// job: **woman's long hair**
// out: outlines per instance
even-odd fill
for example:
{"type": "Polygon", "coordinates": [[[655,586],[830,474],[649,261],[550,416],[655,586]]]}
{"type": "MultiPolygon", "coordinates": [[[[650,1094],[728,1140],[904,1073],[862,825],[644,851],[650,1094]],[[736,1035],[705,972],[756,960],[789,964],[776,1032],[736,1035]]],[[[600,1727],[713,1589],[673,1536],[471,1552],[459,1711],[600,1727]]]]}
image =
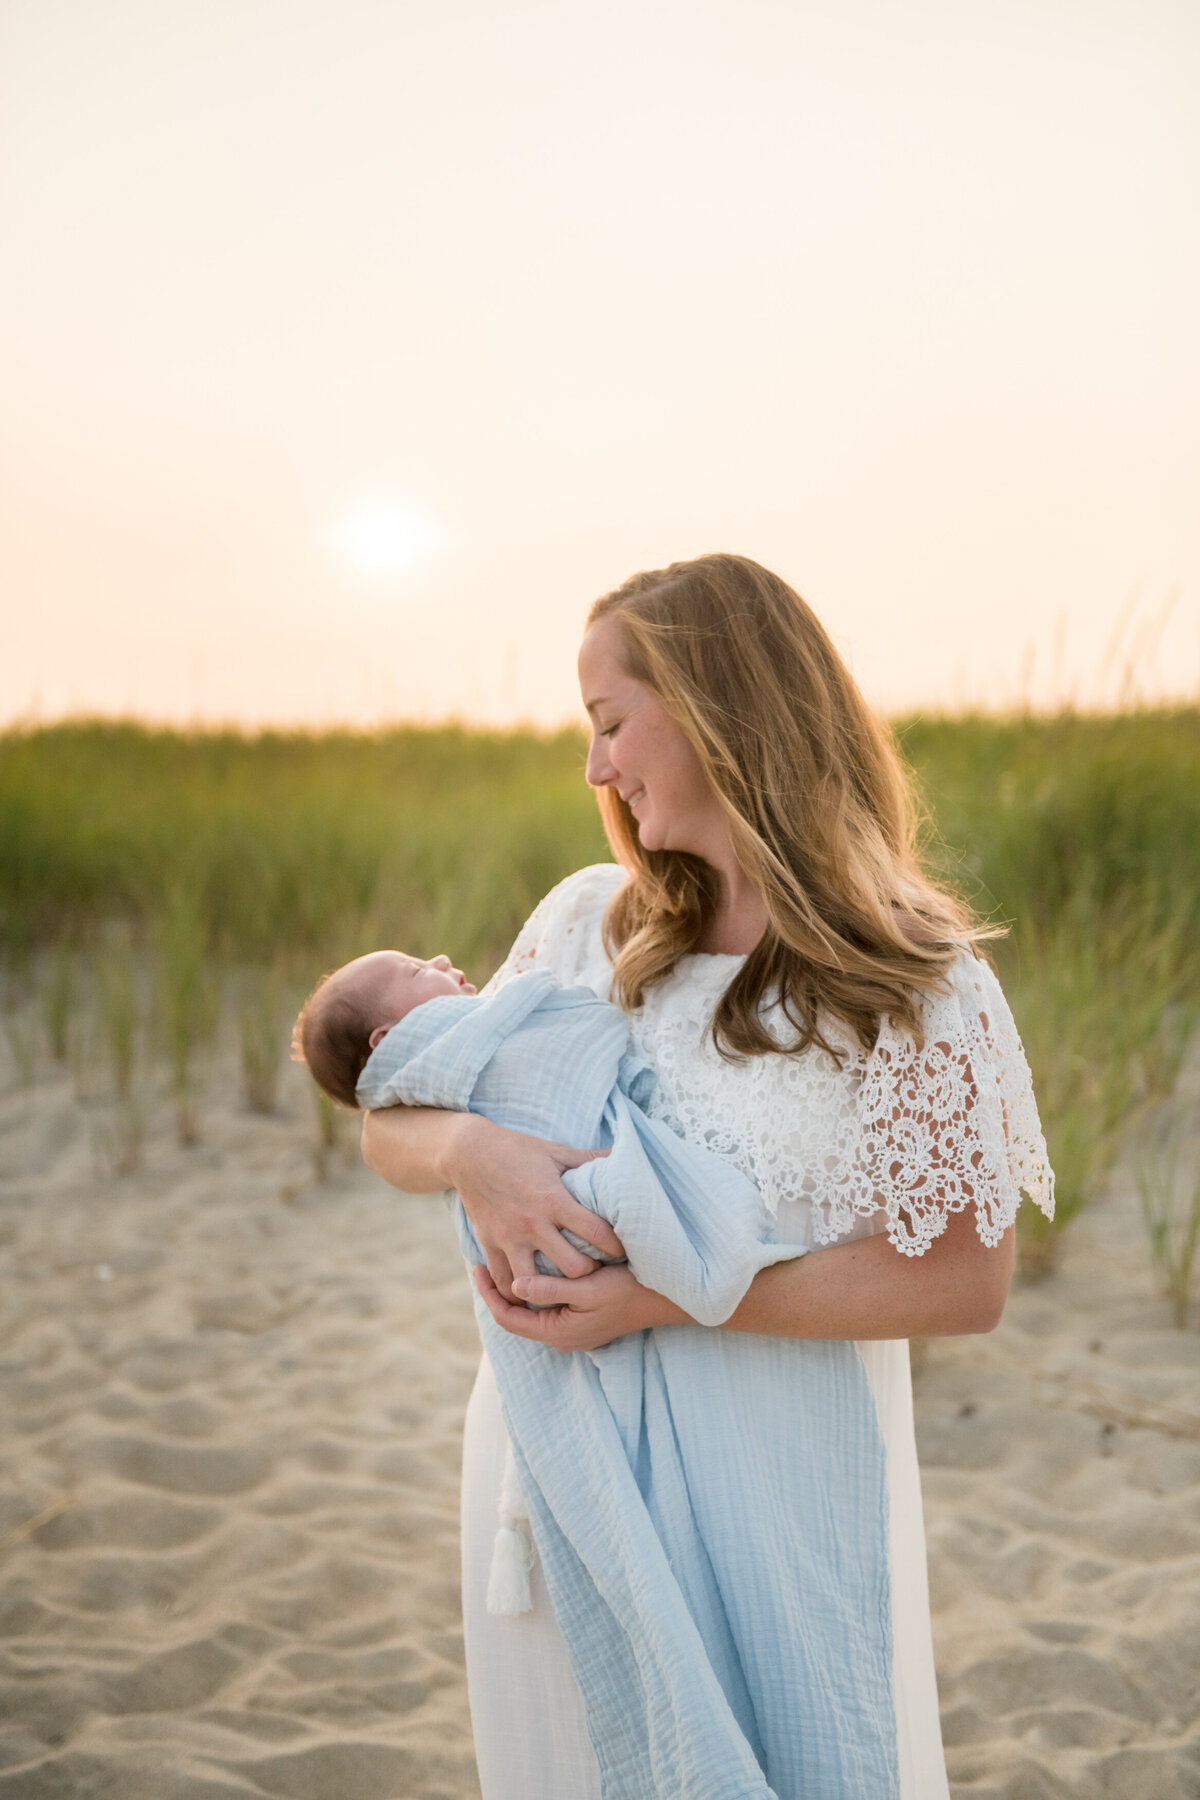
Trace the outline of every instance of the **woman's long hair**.
{"type": "MultiPolygon", "coordinates": [[[[842,1020],[869,1051],[885,1015],[920,1038],[919,997],[947,989],[946,972],[963,945],[994,935],[922,871],[917,848],[918,819],[910,779],[889,731],[867,706],[825,631],[807,605],[782,579],[745,557],[714,554],[636,575],[593,605],[587,621],[619,616],[628,673],[654,693],[691,741],[724,812],[737,861],[764,897],[768,928],[722,997],[713,1020],[713,1039],[723,1055],[734,1057],[818,1046],[841,1058],[822,1030],[822,1017],[842,1020]],[[761,1022],[760,1006],[777,999],[797,1037],[785,1045],[761,1022]]],[[[604,937],[615,964],[614,997],[631,1009],[697,944],[716,900],[712,869],[695,855],[642,849],[634,816],[611,785],[597,794],[614,856],[633,876],[608,905],[604,937]]]]}

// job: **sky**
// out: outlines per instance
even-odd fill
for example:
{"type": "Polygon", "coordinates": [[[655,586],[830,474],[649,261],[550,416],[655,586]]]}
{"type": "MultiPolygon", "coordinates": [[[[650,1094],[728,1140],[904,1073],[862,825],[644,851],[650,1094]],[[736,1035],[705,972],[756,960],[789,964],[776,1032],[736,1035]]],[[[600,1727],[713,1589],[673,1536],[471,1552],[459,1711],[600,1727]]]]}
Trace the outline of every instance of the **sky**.
{"type": "Polygon", "coordinates": [[[371,724],[395,717],[551,724],[579,715],[573,663],[586,606],[635,570],[718,549],[749,554],[785,575],[821,616],[873,702],[888,712],[1200,697],[1200,7],[1185,0],[725,0],[438,0],[0,0],[0,723],[98,711],[190,722],[371,724]]]}

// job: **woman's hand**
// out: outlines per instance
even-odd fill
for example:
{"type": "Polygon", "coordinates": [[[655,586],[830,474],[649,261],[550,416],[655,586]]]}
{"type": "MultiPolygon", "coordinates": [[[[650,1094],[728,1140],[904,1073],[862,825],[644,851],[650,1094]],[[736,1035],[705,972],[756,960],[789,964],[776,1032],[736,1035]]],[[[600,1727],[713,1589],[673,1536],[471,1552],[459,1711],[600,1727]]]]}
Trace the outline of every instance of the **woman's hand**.
{"type": "Polygon", "coordinates": [[[494,1281],[506,1297],[512,1298],[512,1280],[537,1274],[534,1258],[538,1250],[567,1276],[584,1276],[596,1267],[593,1258],[569,1243],[562,1233],[567,1229],[608,1256],[624,1257],[624,1249],[609,1223],[574,1199],[561,1182],[563,1173],[607,1152],[577,1149],[503,1128],[477,1115],[459,1115],[462,1124],[447,1162],[451,1183],[458,1191],[485,1254],[494,1281]]]}
{"type": "Polygon", "coordinates": [[[687,1314],[664,1297],[638,1283],[627,1266],[604,1266],[573,1280],[538,1275],[517,1278],[514,1285],[517,1296],[544,1311],[509,1302],[484,1266],[477,1266],[473,1272],[477,1288],[496,1321],[508,1332],[562,1351],[593,1350],[629,1333],[667,1323],[694,1323],[687,1314]]]}
{"type": "Polygon", "coordinates": [[[567,1275],[585,1275],[595,1267],[594,1260],[561,1235],[567,1229],[607,1256],[622,1258],[625,1250],[609,1224],[573,1198],[562,1184],[562,1173],[605,1153],[578,1149],[503,1128],[478,1115],[424,1108],[393,1107],[365,1115],[362,1151],[369,1167],[402,1191],[429,1192],[449,1186],[458,1190],[499,1288],[511,1300],[513,1276],[536,1274],[534,1258],[538,1251],[567,1275]]]}

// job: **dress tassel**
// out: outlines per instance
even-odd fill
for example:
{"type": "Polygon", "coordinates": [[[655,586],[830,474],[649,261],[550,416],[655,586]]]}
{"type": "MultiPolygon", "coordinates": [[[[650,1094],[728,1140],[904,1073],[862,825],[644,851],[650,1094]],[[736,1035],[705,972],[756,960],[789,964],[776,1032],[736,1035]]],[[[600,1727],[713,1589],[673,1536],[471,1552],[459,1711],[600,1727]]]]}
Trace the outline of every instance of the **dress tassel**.
{"type": "Polygon", "coordinates": [[[527,1510],[519,1485],[512,1448],[510,1442],[506,1447],[504,1468],[498,1505],[499,1523],[492,1554],[486,1603],[489,1615],[516,1616],[533,1610],[530,1574],[535,1558],[527,1510]]]}

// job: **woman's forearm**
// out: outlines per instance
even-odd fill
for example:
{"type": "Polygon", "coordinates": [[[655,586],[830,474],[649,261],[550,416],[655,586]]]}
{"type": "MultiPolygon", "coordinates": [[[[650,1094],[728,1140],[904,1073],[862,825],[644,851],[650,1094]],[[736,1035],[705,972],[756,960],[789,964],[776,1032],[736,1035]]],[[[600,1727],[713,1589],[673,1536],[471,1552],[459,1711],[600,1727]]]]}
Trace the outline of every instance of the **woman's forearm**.
{"type": "Polygon", "coordinates": [[[759,1272],[744,1299],[723,1328],[761,1335],[824,1339],[884,1339],[967,1334],[992,1330],[1001,1316],[1013,1266],[1014,1233],[1011,1229],[993,1250],[978,1240],[973,1210],[953,1216],[942,1234],[921,1257],[901,1256],[883,1234],[833,1246],[759,1272]]]}
{"type": "MultiPolygon", "coordinates": [[[[990,1330],[999,1322],[1012,1270],[1014,1233],[1011,1229],[993,1250],[982,1245],[972,1212],[955,1216],[923,1257],[904,1258],[883,1234],[827,1248],[760,1271],[734,1314],[718,1328],[759,1335],[815,1339],[865,1340],[966,1334],[990,1330]]],[[[517,1304],[483,1280],[479,1290],[494,1317],[506,1330],[564,1351],[591,1350],[643,1328],[696,1322],[670,1300],[639,1283],[629,1267],[610,1266],[571,1280],[524,1272],[512,1285],[517,1304]]]]}
{"type": "Polygon", "coordinates": [[[362,1131],[362,1156],[369,1167],[392,1185],[410,1193],[434,1193],[456,1185],[451,1171],[467,1115],[431,1108],[413,1108],[400,1106],[365,1113],[362,1131]]]}

